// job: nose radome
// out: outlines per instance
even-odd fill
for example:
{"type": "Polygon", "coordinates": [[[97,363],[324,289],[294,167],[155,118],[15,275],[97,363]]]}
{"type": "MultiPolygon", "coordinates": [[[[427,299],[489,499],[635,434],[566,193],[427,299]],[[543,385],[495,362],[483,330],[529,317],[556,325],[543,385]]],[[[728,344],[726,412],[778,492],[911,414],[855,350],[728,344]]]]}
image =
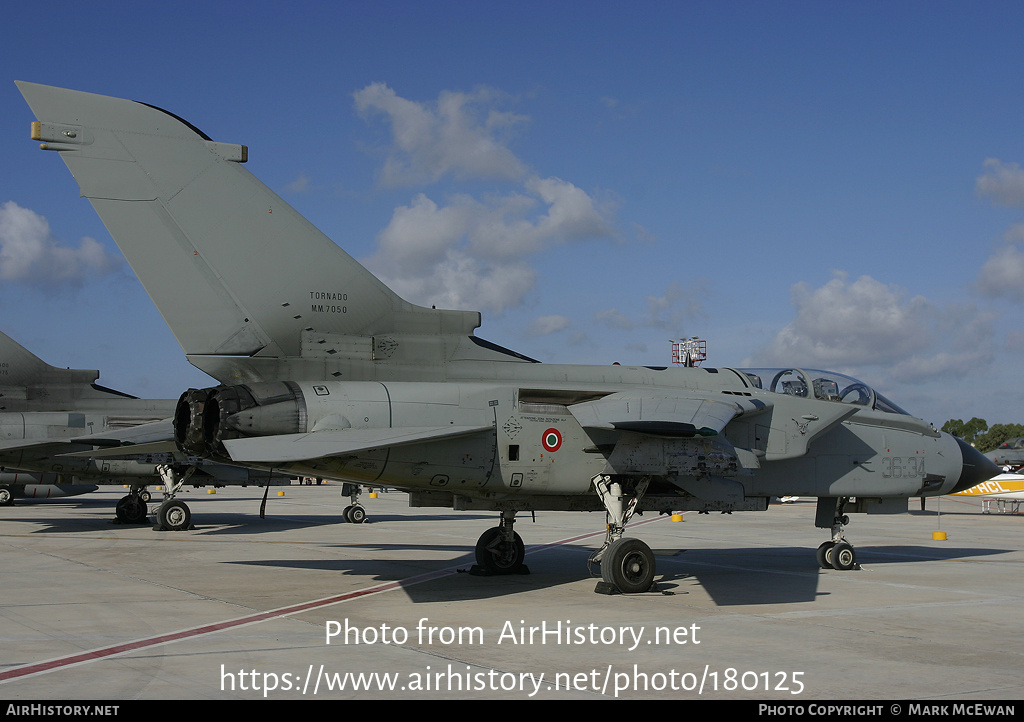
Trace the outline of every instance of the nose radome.
{"type": "Polygon", "coordinates": [[[956,440],[960,448],[962,456],[962,469],[959,480],[949,493],[953,493],[966,490],[1001,473],[1001,469],[995,465],[992,461],[958,437],[956,440]]]}

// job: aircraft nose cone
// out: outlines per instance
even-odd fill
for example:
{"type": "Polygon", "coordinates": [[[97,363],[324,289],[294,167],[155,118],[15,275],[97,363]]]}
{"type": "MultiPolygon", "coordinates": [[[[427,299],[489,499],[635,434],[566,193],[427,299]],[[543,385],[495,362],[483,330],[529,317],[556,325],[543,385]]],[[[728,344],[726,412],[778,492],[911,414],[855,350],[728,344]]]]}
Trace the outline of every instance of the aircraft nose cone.
{"type": "Polygon", "coordinates": [[[960,448],[963,460],[961,474],[959,479],[951,491],[946,493],[953,493],[966,490],[1001,473],[1001,469],[995,465],[992,461],[958,437],[956,440],[960,448]]]}

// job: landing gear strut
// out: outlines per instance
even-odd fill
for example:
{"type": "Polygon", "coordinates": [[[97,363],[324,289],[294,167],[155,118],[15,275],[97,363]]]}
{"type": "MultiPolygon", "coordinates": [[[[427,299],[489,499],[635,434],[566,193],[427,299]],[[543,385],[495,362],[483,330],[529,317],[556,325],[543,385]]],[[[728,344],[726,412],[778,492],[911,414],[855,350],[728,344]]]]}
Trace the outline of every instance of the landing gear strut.
{"type": "Polygon", "coordinates": [[[361,487],[357,484],[346,483],[342,485],[341,496],[349,496],[352,503],[344,508],[342,516],[345,522],[359,524],[363,523],[366,519],[366,511],[364,507],[358,503],[358,498],[362,491],[361,487]]]}
{"type": "Polygon", "coordinates": [[[626,524],[632,516],[650,481],[649,477],[642,478],[630,493],[624,492],[622,485],[607,475],[597,475],[592,481],[593,486],[605,506],[607,518],[607,533],[603,546],[590,557],[590,562],[600,564],[602,580],[595,588],[595,592],[608,594],[617,592],[627,594],[647,592],[652,588],[656,569],[654,554],[648,545],[640,540],[622,536],[626,524]]]}
{"type": "Polygon", "coordinates": [[[175,498],[182,485],[189,479],[196,469],[193,465],[181,476],[170,465],[161,465],[156,468],[164,484],[164,500],[156,511],[157,523],[154,530],[175,531],[187,530],[192,528],[190,510],[186,503],[175,498]]]}
{"type": "Polygon", "coordinates": [[[842,571],[861,568],[856,560],[856,554],[854,548],[843,536],[843,527],[849,524],[849,518],[844,512],[845,505],[849,502],[849,497],[821,497],[818,501],[816,516],[816,525],[820,527],[831,527],[832,539],[823,543],[818,547],[816,555],[819,566],[824,569],[834,569],[842,571]]]}
{"type": "Polygon", "coordinates": [[[475,572],[487,575],[529,574],[529,570],[523,563],[525,552],[524,544],[520,536],[514,531],[515,511],[503,511],[498,526],[485,531],[477,541],[475,552],[477,563],[475,572]]]}

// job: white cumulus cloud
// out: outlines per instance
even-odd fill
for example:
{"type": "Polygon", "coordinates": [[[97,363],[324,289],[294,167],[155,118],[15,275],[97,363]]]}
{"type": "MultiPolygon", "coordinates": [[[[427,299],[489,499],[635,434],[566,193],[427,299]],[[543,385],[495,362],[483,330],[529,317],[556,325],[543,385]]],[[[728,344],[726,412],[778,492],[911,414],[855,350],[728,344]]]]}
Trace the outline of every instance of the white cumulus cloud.
{"type": "Polygon", "coordinates": [[[61,282],[78,283],[89,277],[103,275],[119,267],[122,261],[121,257],[110,253],[95,239],[84,237],[77,247],[63,245],[53,236],[47,219],[29,209],[23,208],[11,200],[0,206],[0,280],[49,283],[61,282]]]}
{"type": "Polygon", "coordinates": [[[571,323],[569,318],[561,315],[547,315],[535,319],[530,326],[529,332],[531,336],[545,336],[566,329],[571,323]]]}
{"type": "Polygon", "coordinates": [[[535,174],[507,146],[511,133],[528,119],[501,109],[508,97],[486,87],[467,93],[444,91],[434,102],[426,103],[404,99],[384,83],[373,83],[354,94],[356,108],[368,122],[383,116],[390,125],[390,138],[380,175],[385,185],[432,185],[444,180],[445,186],[432,197],[421,190],[406,204],[395,207],[388,225],[377,235],[377,249],[364,263],[403,298],[421,305],[478,310],[497,313],[522,304],[535,285],[538,273],[531,264],[534,256],[559,245],[616,237],[613,203],[599,201],[569,180],[535,174]]]}
{"type": "Polygon", "coordinates": [[[975,289],[983,295],[991,297],[1004,297],[1019,301],[1024,301],[1024,252],[1016,245],[1003,245],[984,263],[975,282],[975,289]]]}
{"type": "MultiPolygon", "coordinates": [[[[1015,301],[1024,301],[1024,251],[1020,248],[1024,240],[1024,223],[1016,222],[1005,232],[1003,241],[981,267],[974,284],[974,289],[981,295],[992,298],[1005,298],[1015,301]]],[[[990,198],[995,204],[1013,208],[1024,208],[1024,170],[1016,163],[1004,162],[994,158],[984,161],[985,173],[976,179],[976,190],[979,196],[990,198]]]]}
{"type": "Polygon", "coordinates": [[[846,273],[835,272],[833,279],[818,289],[805,284],[796,284],[792,290],[792,301],[797,316],[780,331],[773,340],[743,363],[772,366],[793,365],[840,370],[882,366],[891,378],[904,382],[924,381],[937,376],[962,376],[978,366],[989,363],[994,352],[993,337],[994,314],[969,306],[940,306],[921,296],[909,296],[904,289],[863,275],[851,283],[846,273]]]}
{"type": "Polygon", "coordinates": [[[979,195],[991,198],[993,202],[1003,206],[1016,207],[1024,207],[1024,170],[1016,163],[1005,163],[997,159],[988,159],[984,162],[985,172],[976,179],[976,191],[979,195]]]}
{"type": "Polygon", "coordinates": [[[682,333],[686,322],[705,316],[699,298],[707,291],[703,281],[695,280],[693,286],[688,289],[677,281],[671,282],[662,296],[645,295],[645,311],[634,318],[616,308],[602,310],[595,313],[595,320],[613,329],[629,331],[639,328],[652,328],[674,333],[682,333]]]}
{"type": "Polygon", "coordinates": [[[381,113],[390,122],[392,145],[381,173],[381,182],[386,185],[402,185],[435,181],[448,174],[457,177],[516,179],[526,174],[525,165],[505,146],[506,134],[529,119],[524,116],[500,111],[493,106],[505,98],[502,94],[487,88],[480,88],[471,93],[444,91],[433,103],[421,103],[399,97],[394,90],[383,83],[374,83],[354,93],[356,108],[366,119],[381,113]]]}

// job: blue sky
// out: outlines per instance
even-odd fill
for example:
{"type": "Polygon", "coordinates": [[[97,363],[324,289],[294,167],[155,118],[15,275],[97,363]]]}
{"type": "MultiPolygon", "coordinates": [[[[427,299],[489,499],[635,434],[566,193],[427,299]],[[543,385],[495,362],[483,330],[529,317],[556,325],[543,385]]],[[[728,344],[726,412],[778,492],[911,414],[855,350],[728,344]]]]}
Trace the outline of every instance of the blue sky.
{"type": "Polygon", "coordinates": [[[141,396],[171,397],[210,380],[191,367],[57,155],[40,152],[27,135],[32,116],[12,81],[27,80],[150,102],[180,115],[217,140],[249,145],[248,169],[412,302],[482,310],[480,336],[546,362],[669,364],[669,339],[695,335],[708,340],[709,366],[794,365],[847,372],[872,384],[903,407],[935,424],[979,416],[991,423],[1024,423],[1019,359],[1024,348],[1024,128],[1024,5],[1006,2],[334,2],[58,3],[7,3],[0,31],[0,303],[2,330],[54,365],[101,369],[101,383],[141,396]]]}

